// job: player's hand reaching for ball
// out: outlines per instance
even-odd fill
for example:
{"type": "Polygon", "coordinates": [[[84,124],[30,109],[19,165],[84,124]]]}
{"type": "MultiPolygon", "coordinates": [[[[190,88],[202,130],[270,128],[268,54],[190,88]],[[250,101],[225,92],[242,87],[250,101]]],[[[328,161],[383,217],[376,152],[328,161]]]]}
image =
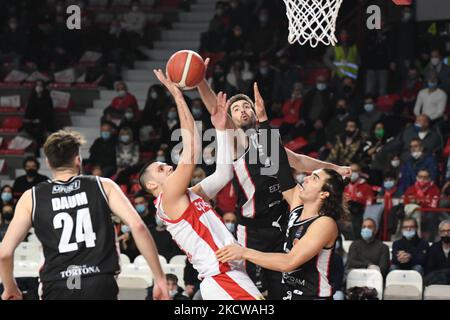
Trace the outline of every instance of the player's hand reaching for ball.
{"type": "Polygon", "coordinates": [[[17,286],[16,287],[9,290],[5,288],[5,289],[2,294],[1,297],[2,300],[23,300],[23,297],[21,292],[17,286]]]}
{"type": "Polygon", "coordinates": [[[257,83],[255,81],[254,86],[255,110],[259,122],[263,122],[268,120],[267,113],[266,113],[264,101],[259,91],[257,83]]]}
{"type": "Polygon", "coordinates": [[[237,244],[232,244],[224,247],[216,251],[216,255],[217,259],[221,262],[228,262],[232,260],[238,260],[243,259],[245,248],[237,244]]]}
{"type": "Polygon", "coordinates": [[[153,71],[156,76],[161,83],[165,86],[175,99],[176,98],[180,98],[184,97],[180,89],[175,83],[171,81],[167,73],[165,76],[161,69],[156,70],[155,68],[153,71]]]}
{"type": "Polygon", "coordinates": [[[226,129],[227,120],[228,114],[227,116],[227,111],[229,107],[229,103],[227,100],[227,96],[224,92],[219,92],[217,95],[216,103],[216,107],[214,111],[215,112],[211,114],[211,121],[215,128],[220,131],[225,131],[226,129]]]}

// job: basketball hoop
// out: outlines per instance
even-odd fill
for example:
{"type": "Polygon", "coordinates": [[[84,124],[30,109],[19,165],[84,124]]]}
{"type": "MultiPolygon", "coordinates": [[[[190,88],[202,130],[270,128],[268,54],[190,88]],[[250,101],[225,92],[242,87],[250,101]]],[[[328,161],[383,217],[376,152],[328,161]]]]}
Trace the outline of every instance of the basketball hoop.
{"type": "Polygon", "coordinates": [[[316,47],[320,42],[326,45],[335,45],[337,41],[335,34],[336,21],[339,9],[343,0],[284,0],[286,7],[286,13],[289,23],[289,34],[288,39],[289,43],[299,42],[302,45],[308,42],[312,47],[316,47]]]}

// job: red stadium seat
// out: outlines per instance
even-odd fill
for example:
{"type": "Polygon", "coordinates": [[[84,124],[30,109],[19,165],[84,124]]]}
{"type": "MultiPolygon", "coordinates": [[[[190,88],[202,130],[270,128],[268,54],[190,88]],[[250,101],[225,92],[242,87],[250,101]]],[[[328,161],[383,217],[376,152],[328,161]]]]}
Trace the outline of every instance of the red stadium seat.
{"type": "Polygon", "coordinates": [[[297,139],[292,140],[285,145],[285,147],[295,152],[298,151],[303,148],[308,144],[307,140],[302,137],[295,138],[297,139]]]}
{"type": "Polygon", "coordinates": [[[23,126],[23,122],[22,117],[18,116],[9,116],[5,118],[2,123],[1,128],[10,131],[17,131],[23,126]]]}
{"type": "Polygon", "coordinates": [[[390,95],[386,95],[378,97],[376,103],[379,111],[383,112],[387,112],[391,110],[394,106],[396,102],[400,99],[400,96],[397,94],[392,94],[390,95]]]}
{"type": "Polygon", "coordinates": [[[283,122],[283,118],[277,118],[270,121],[270,123],[271,127],[275,128],[279,128],[282,124],[283,122]]]}
{"type": "Polygon", "coordinates": [[[446,146],[445,146],[442,154],[445,158],[449,156],[450,154],[450,138],[448,138],[447,141],[446,146]]]}

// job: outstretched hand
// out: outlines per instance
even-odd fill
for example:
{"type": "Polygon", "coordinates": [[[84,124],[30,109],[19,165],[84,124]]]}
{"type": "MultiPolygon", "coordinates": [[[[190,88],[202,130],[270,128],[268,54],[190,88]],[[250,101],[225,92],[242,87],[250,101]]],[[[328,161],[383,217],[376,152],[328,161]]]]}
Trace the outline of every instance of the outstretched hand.
{"type": "Polygon", "coordinates": [[[243,259],[245,248],[237,244],[230,244],[216,251],[216,255],[217,259],[221,262],[228,262],[232,260],[239,260],[243,259]]]}
{"type": "Polygon", "coordinates": [[[268,120],[268,117],[266,112],[265,107],[264,101],[259,91],[257,83],[255,81],[254,86],[255,110],[259,122],[263,122],[268,120]]]}
{"type": "Polygon", "coordinates": [[[227,96],[224,92],[219,92],[217,96],[216,103],[216,107],[213,114],[211,114],[211,121],[214,126],[217,130],[224,131],[226,130],[227,116],[228,118],[227,111],[229,107],[229,101],[227,101],[227,96]]]}
{"type": "Polygon", "coordinates": [[[161,69],[156,70],[155,68],[153,71],[156,76],[161,83],[165,86],[172,95],[174,98],[181,97],[183,96],[181,91],[179,87],[173,82],[170,79],[170,78],[166,72],[165,76],[161,69]]]}

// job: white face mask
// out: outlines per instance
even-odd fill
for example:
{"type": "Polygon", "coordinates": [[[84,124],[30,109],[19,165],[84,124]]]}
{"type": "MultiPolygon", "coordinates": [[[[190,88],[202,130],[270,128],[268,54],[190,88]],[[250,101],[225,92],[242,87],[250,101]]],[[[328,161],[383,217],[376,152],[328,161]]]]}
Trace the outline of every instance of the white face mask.
{"type": "Polygon", "coordinates": [[[226,223],[225,224],[225,225],[230,232],[233,233],[234,233],[235,229],[235,224],[230,222],[226,223]]]}
{"type": "Polygon", "coordinates": [[[120,90],[117,92],[119,97],[124,97],[126,93],[126,91],[124,90],[120,90]]]}
{"type": "Polygon", "coordinates": [[[440,58],[436,57],[434,57],[430,59],[431,63],[433,66],[437,66],[440,62],[440,58]]]}
{"type": "Polygon", "coordinates": [[[158,97],[158,96],[157,92],[153,91],[152,91],[150,95],[153,100],[157,99],[158,97]]]}
{"type": "Polygon", "coordinates": [[[357,181],[359,177],[359,173],[357,172],[352,172],[351,176],[350,178],[351,182],[355,182],[357,181]]]}
{"type": "Polygon", "coordinates": [[[400,160],[392,160],[391,162],[391,166],[395,168],[399,167],[400,163],[400,160]]]}
{"type": "Polygon", "coordinates": [[[419,159],[421,157],[422,153],[421,151],[416,151],[418,152],[412,152],[411,155],[414,159],[419,159]]]}

